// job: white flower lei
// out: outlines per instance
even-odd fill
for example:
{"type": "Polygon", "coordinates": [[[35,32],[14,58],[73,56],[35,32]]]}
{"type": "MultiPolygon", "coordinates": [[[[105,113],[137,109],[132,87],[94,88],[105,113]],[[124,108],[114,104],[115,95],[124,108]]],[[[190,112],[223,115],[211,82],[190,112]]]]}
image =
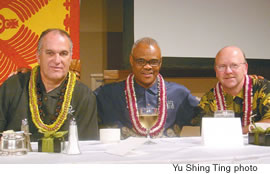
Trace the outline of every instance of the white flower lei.
{"type": "MultiPolygon", "coordinates": [[[[137,106],[136,95],[134,87],[134,74],[129,74],[126,81],[125,90],[126,100],[129,111],[130,118],[134,128],[139,135],[143,135],[143,136],[147,135],[147,130],[143,127],[139,121],[138,116],[139,118],[138,108],[137,106]]],[[[166,121],[167,115],[167,97],[165,84],[164,80],[160,74],[157,76],[158,84],[158,90],[159,88],[158,96],[159,104],[158,108],[159,116],[157,123],[151,128],[150,133],[151,136],[157,135],[162,129],[166,121]]]]}
{"type": "MultiPolygon", "coordinates": [[[[252,79],[247,75],[246,74],[244,85],[244,97],[243,110],[243,114],[242,125],[245,126],[249,125],[250,123],[250,117],[252,114],[252,103],[253,99],[252,94],[252,79]]],[[[226,110],[226,102],[222,91],[223,91],[222,85],[219,81],[214,89],[214,94],[216,99],[217,105],[217,110],[226,110]]]]}

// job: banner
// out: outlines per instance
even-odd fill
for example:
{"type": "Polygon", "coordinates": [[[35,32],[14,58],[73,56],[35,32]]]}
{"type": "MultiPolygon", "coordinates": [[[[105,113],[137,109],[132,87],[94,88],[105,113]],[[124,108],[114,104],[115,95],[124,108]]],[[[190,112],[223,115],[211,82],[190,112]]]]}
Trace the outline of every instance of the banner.
{"type": "Polygon", "coordinates": [[[31,68],[37,64],[36,54],[37,50],[37,44],[39,36],[43,31],[49,28],[59,28],[67,31],[70,35],[73,42],[73,59],[79,59],[79,34],[80,12],[80,4],[79,0],[1,0],[0,3],[0,85],[7,79],[9,74],[22,67],[31,68]]]}

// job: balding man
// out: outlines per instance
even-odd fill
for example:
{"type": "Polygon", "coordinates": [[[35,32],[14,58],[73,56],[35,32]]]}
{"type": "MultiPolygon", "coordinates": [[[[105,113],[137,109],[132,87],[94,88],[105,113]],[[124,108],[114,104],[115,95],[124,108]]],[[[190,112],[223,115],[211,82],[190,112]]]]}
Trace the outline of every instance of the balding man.
{"type": "Polygon", "coordinates": [[[27,119],[29,124],[29,129],[32,141],[37,141],[43,137],[43,133],[51,133],[59,131],[65,131],[69,129],[69,120],[75,117],[78,127],[78,136],[80,140],[98,139],[98,132],[96,98],[92,91],[84,84],[76,80],[76,76],[74,72],[69,72],[69,68],[72,58],[72,42],[68,33],[60,29],[47,29],[42,33],[38,42],[37,56],[38,64],[31,72],[23,73],[19,73],[6,80],[0,88],[0,132],[7,130],[12,130],[17,131],[21,130],[22,120],[27,119]]]}
{"type": "Polygon", "coordinates": [[[223,48],[217,53],[214,67],[218,81],[214,89],[213,88],[202,97],[199,105],[201,110],[201,112],[197,118],[199,119],[203,116],[213,116],[215,111],[220,110],[233,110],[236,117],[240,117],[242,121],[242,129],[244,134],[248,132],[248,127],[250,123],[250,117],[254,115],[255,122],[270,122],[270,85],[269,81],[261,79],[256,79],[251,77],[247,75],[248,71],[248,65],[246,60],[245,55],[241,49],[235,46],[228,46],[223,48]]]}
{"type": "Polygon", "coordinates": [[[189,90],[183,86],[175,83],[166,82],[159,73],[162,63],[161,51],[157,42],[151,38],[142,38],[134,43],[130,56],[130,63],[132,68],[132,72],[125,81],[105,85],[98,88],[95,92],[97,98],[98,114],[100,118],[100,126],[118,127],[121,128],[122,137],[126,138],[130,136],[146,136],[146,131],[138,120],[138,108],[145,107],[158,108],[159,111],[158,120],[150,131],[150,135],[155,137],[168,136],[179,136],[182,126],[189,125],[194,113],[194,109],[198,104],[197,99],[191,95],[189,90]]]}

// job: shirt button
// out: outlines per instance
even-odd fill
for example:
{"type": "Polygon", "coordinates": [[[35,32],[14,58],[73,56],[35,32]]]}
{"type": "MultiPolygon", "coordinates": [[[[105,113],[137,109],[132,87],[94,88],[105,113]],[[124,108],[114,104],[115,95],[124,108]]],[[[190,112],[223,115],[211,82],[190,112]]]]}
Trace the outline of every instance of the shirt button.
{"type": "Polygon", "coordinates": [[[47,101],[48,99],[48,97],[44,97],[44,100],[47,101]]]}

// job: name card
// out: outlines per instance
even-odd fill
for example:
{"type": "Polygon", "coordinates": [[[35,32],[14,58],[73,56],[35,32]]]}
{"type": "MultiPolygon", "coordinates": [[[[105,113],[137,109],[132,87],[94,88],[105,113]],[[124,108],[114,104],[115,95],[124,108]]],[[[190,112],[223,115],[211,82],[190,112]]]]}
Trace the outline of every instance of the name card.
{"type": "Polygon", "coordinates": [[[221,118],[206,117],[202,118],[202,137],[203,143],[205,146],[212,147],[223,147],[221,148],[228,147],[240,147],[244,145],[244,141],[243,139],[241,122],[240,118],[221,118]]]}
{"type": "Polygon", "coordinates": [[[118,143],[120,142],[121,132],[119,128],[106,128],[98,130],[100,131],[100,139],[101,143],[118,143]]]}

